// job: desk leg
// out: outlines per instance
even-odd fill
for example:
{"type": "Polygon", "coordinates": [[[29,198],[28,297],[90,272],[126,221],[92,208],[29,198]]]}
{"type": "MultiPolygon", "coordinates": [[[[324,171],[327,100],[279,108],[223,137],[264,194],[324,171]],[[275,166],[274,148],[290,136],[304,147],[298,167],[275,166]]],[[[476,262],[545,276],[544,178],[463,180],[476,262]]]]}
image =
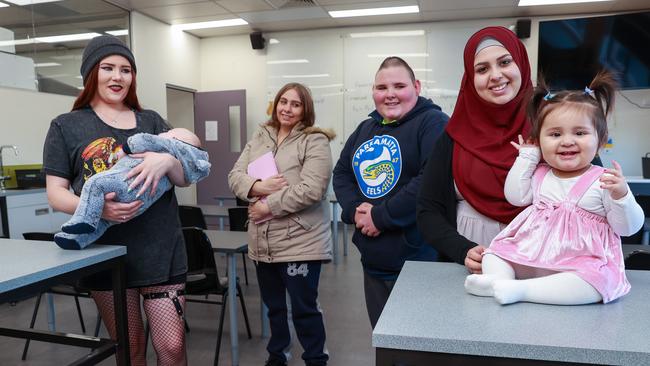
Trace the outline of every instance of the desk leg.
{"type": "Polygon", "coordinates": [[[56,330],[55,313],[55,309],[53,297],[53,294],[49,293],[46,293],[46,299],[48,308],[47,309],[47,315],[48,329],[53,332],[57,331],[56,330]]]}
{"type": "Polygon", "coordinates": [[[348,232],[348,225],[344,223],[342,223],[343,227],[343,254],[344,256],[348,256],[348,237],[349,239],[348,232]]]}
{"type": "Polygon", "coordinates": [[[125,266],[124,259],[119,259],[112,270],[112,275],[113,291],[117,337],[117,348],[116,352],[117,364],[128,366],[130,365],[130,358],[128,330],[128,317],[126,311],[127,307],[126,302],[126,285],[125,266]]]}
{"type": "Polygon", "coordinates": [[[338,217],[338,205],[336,202],[332,202],[332,213],[333,217],[332,224],[332,249],[333,263],[338,265],[338,222],[339,218],[338,217]]]}
{"type": "Polygon", "coordinates": [[[268,338],[270,334],[270,327],[268,315],[268,308],[262,300],[260,305],[261,317],[261,337],[264,338],[268,338]]]}
{"type": "Polygon", "coordinates": [[[230,325],[231,348],[232,362],[232,366],[239,366],[238,341],[237,309],[236,273],[236,260],[235,253],[227,253],[228,267],[228,302],[230,325]]]}

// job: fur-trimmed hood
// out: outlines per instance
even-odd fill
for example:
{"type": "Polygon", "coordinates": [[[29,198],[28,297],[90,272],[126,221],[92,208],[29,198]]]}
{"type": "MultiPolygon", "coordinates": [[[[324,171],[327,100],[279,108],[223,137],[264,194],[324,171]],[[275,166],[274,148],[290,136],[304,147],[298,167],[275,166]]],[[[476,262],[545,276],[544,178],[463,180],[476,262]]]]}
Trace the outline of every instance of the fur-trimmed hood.
{"type": "Polygon", "coordinates": [[[312,127],[308,127],[304,128],[303,132],[306,134],[322,133],[323,134],[331,141],[336,138],[336,133],[333,129],[327,128],[323,128],[316,126],[310,126],[312,127]]]}

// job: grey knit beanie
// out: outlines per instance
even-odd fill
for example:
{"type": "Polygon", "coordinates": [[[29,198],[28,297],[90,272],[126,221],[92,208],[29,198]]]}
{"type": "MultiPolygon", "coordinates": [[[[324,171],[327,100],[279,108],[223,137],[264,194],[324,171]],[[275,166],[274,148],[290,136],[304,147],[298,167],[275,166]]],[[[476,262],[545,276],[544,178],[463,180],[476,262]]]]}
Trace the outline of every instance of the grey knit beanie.
{"type": "Polygon", "coordinates": [[[125,57],[130,63],[133,71],[136,71],[135,59],[132,53],[122,41],[116,37],[109,35],[103,35],[93,38],[84,49],[80,71],[84,84],[92,68],[103,59],[112,55],[119,55],[125,57]]]}

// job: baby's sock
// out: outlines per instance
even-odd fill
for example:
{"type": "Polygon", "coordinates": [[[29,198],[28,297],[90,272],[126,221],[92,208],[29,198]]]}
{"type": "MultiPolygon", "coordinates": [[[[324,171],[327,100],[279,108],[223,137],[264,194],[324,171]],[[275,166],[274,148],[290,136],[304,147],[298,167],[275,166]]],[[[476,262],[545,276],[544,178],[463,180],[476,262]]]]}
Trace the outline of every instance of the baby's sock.
{"type": "Polygon", "coordinates": [[[62,225],[61,230],[66,233],[75,234],[82,234],[95,232],[96,228],[90,224],[85,222],[73,222],[73,220],[70,220],[62,225]]]}
{"type": "Polygon", "coordinates": [[[497,281],[497,276],[485,274],[472,274],[468,276],[467,275],[464,286],[467,292],[474,295],[479,296],[493,296],[493,284],[496,279],[497,281]]]}
{"type": "Polygon", "coordinates": [[[526,293],[526,288],[527,286],[525,282],[520,280],[496,280],[493,284],[493,296],[500,304],[504,305],[513,303],[521,301],[524,297],[526,293]]]}
{"type": "Polygon", "coordinates": [[[83,249],[77,239],[78,237],[77,235],[65,233],[58,233],[54,235],[54,240],[57,245],[63,249],[76,250],[83,249]]]}

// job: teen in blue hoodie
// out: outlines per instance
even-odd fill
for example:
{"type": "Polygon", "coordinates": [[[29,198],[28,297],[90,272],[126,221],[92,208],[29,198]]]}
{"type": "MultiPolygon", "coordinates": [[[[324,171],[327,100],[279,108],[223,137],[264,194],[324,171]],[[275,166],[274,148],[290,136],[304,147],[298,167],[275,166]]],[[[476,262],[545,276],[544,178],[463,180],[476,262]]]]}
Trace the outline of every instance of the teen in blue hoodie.
{"type": "Polygon", "coordinates": [[[373,97],[376,108],[348,139],[333,172],[333,185],[338,201],[342,207],[342,221],[357,226],[352,239],[359,250],[364,271],[364,289],[367,308],[371,324],[374,328],[405,260],[435,261],[438,253],[425,243],[416,225],[416,198],[420,185],[421,173],[435,141],[444,130],[448,117],[430,100],[419,96],[420,84],[409,65],[399,57],[389,57],[382,62],[376,75],[373,87],[373,97]]]}

